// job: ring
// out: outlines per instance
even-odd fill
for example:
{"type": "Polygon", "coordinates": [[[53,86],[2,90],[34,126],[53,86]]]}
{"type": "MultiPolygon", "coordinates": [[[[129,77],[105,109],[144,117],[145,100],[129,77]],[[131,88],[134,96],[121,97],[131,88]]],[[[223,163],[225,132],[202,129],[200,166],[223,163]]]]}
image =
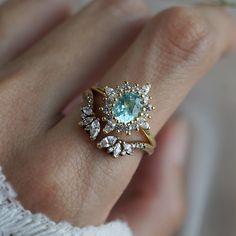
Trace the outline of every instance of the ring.
{"type": "Polygon", "coordinates": [[[88,90],[84,94],[84,104],[81,109],[80,121],[79,124],[84,130],[90,134],[91,140],[95,141],[101,132],[105,135],[97,144],[98,149],[104,149],[115,158],[127,155],[132,155],[136,149],[137,149],[147,152],[148,154],[152,154],[156,146],[156,142],[154,137],[151,133],[148,121],[151,117],[149,113],[156,108],[150,104],[152,98],[148,95],[151,89],[151,85],[146,83],[143,87],[138,84],[132,84],[126,81],[119,85],[113,88],[107,86],[103,88],[101,87],[94,87],[88,90]],[[129,142],[124,140],[113,133],[124,133],[129,136],[134,132],[141,132],[146,140],[147,141],[129,142]],[[94,100],[96,94],[103,97],[103,104],[95,109],[94,100]],[[98,109],[102,113],[101,118],[95,114],[98,109]],[[102,130],[102,125],[104,122],[104,127],[102,130]]]}

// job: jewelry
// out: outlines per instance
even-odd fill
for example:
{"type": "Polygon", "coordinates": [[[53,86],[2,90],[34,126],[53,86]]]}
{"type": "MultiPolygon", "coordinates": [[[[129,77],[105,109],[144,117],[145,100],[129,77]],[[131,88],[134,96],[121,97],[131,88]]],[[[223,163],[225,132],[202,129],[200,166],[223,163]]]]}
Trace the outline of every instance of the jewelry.
{"type": "Polygon", "coordinates": [[[152,117],[148,113],[156,108],[149,103],[152,98],[148,94],[151,88],[151,84],[147,84],[141,87],[137,84],[130,84],[129,82],[125,82],[115,88],[107,87],[103,88],[95,87],[85,93],[84,97],[85,105],[81,110],[81,121],[79,124],[89,133],[92,140],[96,140],[101,131],[101,124],[100,119],[94,114],[94,93],[97,93],[103,96],[104,104],[99,109],[103,114],[102,121],[107,123],[102,130],[107,136],[103,138],[96,146],[100,149],[106,149],[108,153],[112,154],[115,157],[129,155],[133,154],[134,150],[139,149],[152,154],[156,145],[155,139],[150,132],[150,126],[147,120],[152,117]],[[132,142],[134,143],[127,142],[114,135],[108,135],[109,134],[115,131],[119,133],[123,132],[130,136],[135,131],[140,131],[149,142],[132,142]]]}

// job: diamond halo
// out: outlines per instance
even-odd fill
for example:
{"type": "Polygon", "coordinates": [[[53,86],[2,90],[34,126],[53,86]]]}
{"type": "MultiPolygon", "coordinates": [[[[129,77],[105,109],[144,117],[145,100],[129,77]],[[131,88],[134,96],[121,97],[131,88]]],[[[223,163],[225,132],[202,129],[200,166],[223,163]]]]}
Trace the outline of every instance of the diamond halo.
{"type": "Polygon", "coordinates": [[[115,130],[118,132],[124,132],[128,135],[130,135],[132,131],[137,131],[141,128],[145,130],[149,130],[150,128],[148,121],[151,117],[148,113],[156,108],[150,104],[151,97],[148,95],[152,85],[148,84],[141,86],[138,84],[132,84],[128,82],[124,82],[115,88],[107,87],[104,88],[105,100],[104,106],[100,108],[104,115],[103,120],[107,122],[107,123],[103,131],[107,134],[115,130]]]}
{"type": "Polygon", "coordinates": [[[149,112],[155,109],[150,103],[151,97],[148,95],[151,88],[150,83],[140,87],[138,84],[132,84],[125,82],[115,88],[108,87],[102,88],[93,88],[85,92],[84,97],[84,105],[81,109],[81,119],[79,123],[82,128],[88,133],[90,134],[90,139],[95,141],[102,130],[104,134],[105,134],[99,142],[98,140],[97,147],[100,149],[104,149],[115,158],[128,155],[132,155],[136,148],[137,149],[142,150],[152,154],[156,144],[154,137],[149,133],[150,126],[147,119],[151,118],[149,112]],[[113,134],[108,134],[113,131],[124,132],[128,135],[133,131],[137,131],[141,128],[149,142],[126,142],[113,134]],[[105,127],[102,129],[102,124],[100,120],[94,112],[94,91],[104,96],[104,106],[99,109],[103,111],[102,121],[105,121],[105,127]]]}

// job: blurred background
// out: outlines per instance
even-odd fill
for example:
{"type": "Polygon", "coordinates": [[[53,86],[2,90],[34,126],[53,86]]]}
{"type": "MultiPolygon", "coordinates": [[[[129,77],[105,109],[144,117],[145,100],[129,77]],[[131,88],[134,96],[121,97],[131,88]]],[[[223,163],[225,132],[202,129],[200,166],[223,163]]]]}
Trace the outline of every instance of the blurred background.
{"type": "MultiPolygon", "coordinates": [[[[186,172],[188,203],[188,212],[185,224],[178,236],[236,236],[236,52],[235,54],[223,59],[195,88],[189,95],[180,109],[192,127],[191,154],[186,168],[186,172]]],[[[151,5],[153,12],[157,12],[171,5],[196,3],[198,1],[188,0],[146,0],[151,5]]],[[[73,0],[75,4],[78,8],[83,6],[88,1],[84,0],[73,0]]],[[[231,12],[236,16],[236,9],[231,12]]]]}
{"type": "MultiPolygon", "coordinates": [[[[178,234],[181,236],[236,236],[236,52],[235,54],[223,59],[198,85],[189,95],[180,109],[192,127],[191,153],[186,171],[188,203],[188,212],[186,221],[182,231],[178,234]]],[[[199,1],[187,0],[146,0],[152,8],[154,13],[172,5],[197,3],[199,1]]],[[[87,0],[74,0],[76,5],[81,7],[87,0]]],[[[236,16],[236,9],[231,11],[236,16]]],[[[211,3],[211,0],[206,1],[211,3]]]]}
{"type": "MultiPolygon", "coordinates": [[[[210,73],[198,85],[189,95],[182,106],[181,109],[192,127],[192,147],[188,165],[186,169],[187,183],[188,187],[187,191],[188,197],[188,212],[186,221],[180,236],[236,236],[236,54],[222,59],[210,73]]],[[[170,5],[180,4],[181,1],[167,1],[149,0],[149,4],[158,11],[170,5]]],[[[195,3],[198,1],[189,0],[185,0],[184,3],[195,3]]],[[[236,9],[231,12],[236,18],[236,9]]]]}

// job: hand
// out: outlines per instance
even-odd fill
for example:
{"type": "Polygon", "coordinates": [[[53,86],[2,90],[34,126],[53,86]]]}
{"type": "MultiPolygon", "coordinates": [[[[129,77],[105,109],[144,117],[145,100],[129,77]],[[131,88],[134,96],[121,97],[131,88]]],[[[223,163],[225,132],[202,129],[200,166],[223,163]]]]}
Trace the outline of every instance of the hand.
{"type": "Polygon", "coordinates": [[[32,211],[45,213],[55,221],[66,220],[78,226],[103,223],[108,219],[119,218],[127,220],[137,236],[171,235],[177,229],[183,216],[182,165],[178,164],[184,159],[186,142],[185,131],[181,122],[167,128],[159,134],[160,146],[153,158],[142,159],[142,153],[137,153],[133,157],[115,160],[98,150],[78,126],[79,112],[77,101],[65,109],[74,97],[98,81],[100,85],[115,85],[125,80],[142,84],[148,82],[152,84],[153,104],[159,107],[151,122],[152,130],[156,135],[194,85],[218,60],[221,56],[235,47],[236,35],[235,23],[223,9],[214,7],[205,7],[171,8],[152,18],[148,15],[145,5],[139,0],[96,0],[77,14],[71,17],[67,0],[11,0],[0,7],[1,22],[0,27],[1,34],[0,55],[1,70],[0,75],[0,162],[7,177],[14,187],[23,205],[32,211]],[[134,174],[136,173],[128,189],[126,189],[134,174]]]}

